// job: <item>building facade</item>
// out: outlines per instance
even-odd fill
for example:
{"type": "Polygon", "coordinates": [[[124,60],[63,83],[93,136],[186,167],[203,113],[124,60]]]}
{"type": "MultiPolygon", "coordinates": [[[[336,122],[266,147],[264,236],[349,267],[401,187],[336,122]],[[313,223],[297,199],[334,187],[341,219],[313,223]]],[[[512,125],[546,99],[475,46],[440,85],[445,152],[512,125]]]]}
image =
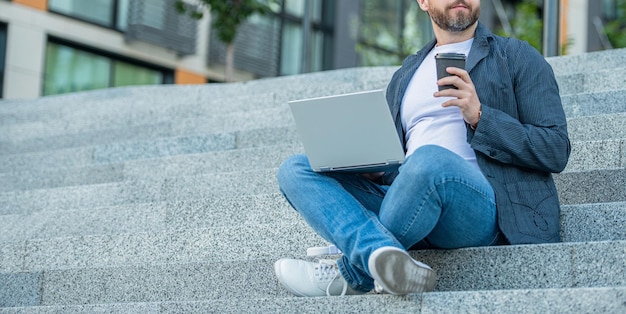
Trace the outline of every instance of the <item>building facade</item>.
{"type": "MultiPolygon", "coordinates": [[[[102,88],[131,85],[160,84],[201,84],[224,81],[225,47],[211,31],[210,14],[197,21],[174,10],[174,0],[0,0],[0,98],[29,98],[102,88]]],[[[235,81],[361,66],[398,65],[406,55],[414,52],[433,37],[428,15],[421,12],[415,0],[379,0],[357,1],[329,0],[277,0],[271,3],[272,14],[251,17],[240,29],[235,42],[235,81]]],[[[609,48],[598,30],[615,0],[561,0],[561,37],[570,54],[609,48]]],[[[489,0],[481,2],[481,21],[493,29],[506,27],[518,3],[523,0],[489,0]]]]}

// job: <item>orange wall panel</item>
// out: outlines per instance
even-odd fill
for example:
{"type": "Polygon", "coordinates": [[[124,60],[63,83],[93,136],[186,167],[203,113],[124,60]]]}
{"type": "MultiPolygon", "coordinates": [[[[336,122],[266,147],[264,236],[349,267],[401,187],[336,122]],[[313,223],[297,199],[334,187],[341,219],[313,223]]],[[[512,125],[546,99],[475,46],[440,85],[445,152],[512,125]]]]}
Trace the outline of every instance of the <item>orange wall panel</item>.
{"type": "Polygon", "coordinates": [[[175,83],[178,84],[203,84],[207,83],[207,81],[206,77],[196,73],[181,69],[176,69],[175,74],[175,83]]]}
{"type": "Polygon", "coordinates": [[[48,1],[46,0],[13,0],[13,2],[19,4],[23,5],[37,9],[44,11],[47,11],[48,7],[48,1]]]}

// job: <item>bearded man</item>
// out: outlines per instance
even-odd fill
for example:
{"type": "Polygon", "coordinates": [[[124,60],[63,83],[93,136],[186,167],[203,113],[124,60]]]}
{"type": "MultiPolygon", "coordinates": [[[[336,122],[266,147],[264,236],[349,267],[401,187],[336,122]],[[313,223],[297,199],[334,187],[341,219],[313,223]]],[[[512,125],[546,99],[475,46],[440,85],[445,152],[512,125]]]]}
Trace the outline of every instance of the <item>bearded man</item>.
{"type": "Polygon", "coordinates": [[[337,172],[321,173],[312,171],[306,156],[296,155],[289,158],[279,168],[277,176],[281,192],[311,227],[342,254],[338,260],[322,260],[317,263],[294,259],[280,259],[275,264],[275,273],[280,283],[289,291],[298,296],[361,294],[372,290],[399,295],[432,291],[436,286],[437,275],[431,267],[412,258],[408,251],[420,249],[447,249],[496,245],[559,242],[559,201],[552,175],[565,169],[570,152],[566,121],[553,71],[543,57],[526,42],[494,35],[478,22],[480,0],[417,0],[421,9],[429,14],[436,38],[414,55],[407,57],[391,79],[385,94],[407,157],[399,169],[385,173],[354,174],[337,172]],[[437,79],[435,55],[439,53],[459,53],[467,56],[465,68],[447,67],[448,77],[437,79]],[[457,88],[438,90],[443,85],[452,85],[457,88]]]}

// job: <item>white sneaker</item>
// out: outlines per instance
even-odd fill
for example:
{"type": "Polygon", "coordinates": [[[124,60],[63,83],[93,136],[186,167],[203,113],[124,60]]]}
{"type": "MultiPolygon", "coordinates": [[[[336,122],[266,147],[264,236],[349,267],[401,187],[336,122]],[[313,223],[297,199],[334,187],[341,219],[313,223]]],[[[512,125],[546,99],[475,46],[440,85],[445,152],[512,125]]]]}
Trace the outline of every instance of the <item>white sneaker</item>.
{"type": "Polygon", "coordinates": [[[436,287],[437,276],[435,272],[427,265],[415,260],[404,250],[394,247],[383,247],[374,251],[371,255],[368,261],[369,270],[372,276],[375,280],[376,292],[382,292],[397,295],[403,295],[413,293],[418,293],[431,291],[436,287]]]}
{"type": "Polygon", "coordinates": [[[351,295],[362,294],[364,293],[351,288],[340,273],[335,260],[321,260],[317,263],[294,259],[280,259],[274,263],[274,269],[279,282],[290,292],[298,296],[314,297],[319,296],[351,295]]]}

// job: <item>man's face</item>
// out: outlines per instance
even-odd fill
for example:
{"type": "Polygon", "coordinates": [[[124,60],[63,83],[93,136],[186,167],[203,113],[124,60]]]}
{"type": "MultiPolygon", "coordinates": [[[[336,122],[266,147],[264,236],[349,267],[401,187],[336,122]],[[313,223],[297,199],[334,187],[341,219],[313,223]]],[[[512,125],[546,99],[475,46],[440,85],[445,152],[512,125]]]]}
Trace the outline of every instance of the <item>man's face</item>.
{"type": "Polygon", "coordinates": [[[423,9],[426,8],[426,9],[434,23],[442,29],[451,32],[460,32],[465,30],[472,25],[478,20],[480,13],[480,0],[423,0],[420,4],[423,9]],[[425,2],[427,6],[423,6],[425,2]]]}

